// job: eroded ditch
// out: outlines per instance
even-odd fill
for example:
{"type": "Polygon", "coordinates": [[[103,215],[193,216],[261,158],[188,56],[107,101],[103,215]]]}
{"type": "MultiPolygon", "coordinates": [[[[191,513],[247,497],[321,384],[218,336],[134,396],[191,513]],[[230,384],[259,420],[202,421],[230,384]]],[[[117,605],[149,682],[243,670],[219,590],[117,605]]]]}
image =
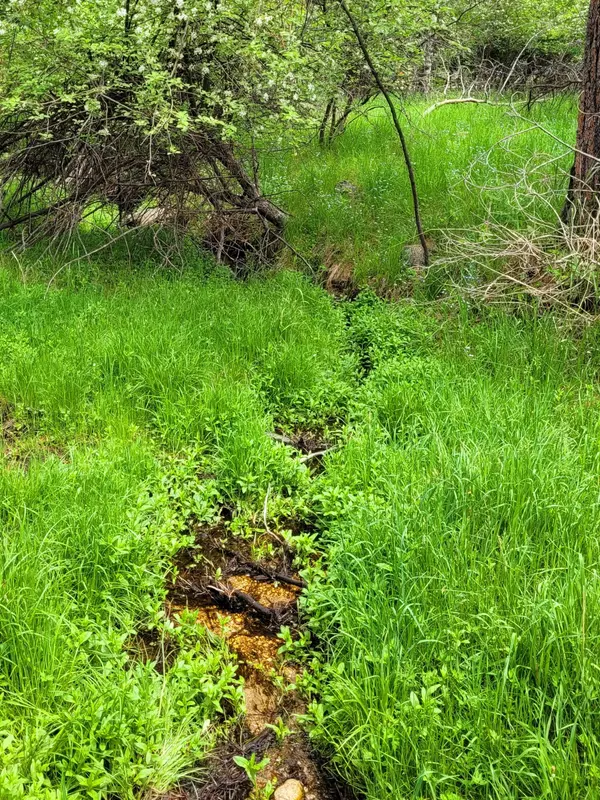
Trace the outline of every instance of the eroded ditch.
{"type": "Polygon", "coordinates": [[[232,761],[235,755],[265,757],[270,761],[258,776],[256,788],[260,791],[270,782],[276,785],[275,797],[287,800],[337,800],[350,797],[324,770],[298,720],[306,711],[306,702],[295,687],[301,668],[281,658],[279,651],[283,643],[277,635],[284,624],[293,630],[298,628],[298,599],[304,584],[299,575],[293,570],[291,553],[279,545],[266,561],[252,561],[251,550],[273,542],[268,532],[259,535],[270,541],[250,541],[231,534],[224,524],[198,530],[196,547],[181,553],[178,559],[178,575],[169,593],[168,612],[173,616],[184,610],[195,612],[198,623],[225,640],[238,659],[240,674],[243,678],[246,711],[243,728],[237,732],[237,739],[221,747],[212,755],[209,779],[203,785],[187,784],[169,799],[242,800],[254,796],[260,797],[242,770],[232,761]],[[279,737],[271,725],[286,733],[279,737]]]}
{"type": "MultiPolygon", "coordinates": [[[[195,546],[179,553],[176,576],[168,595],[167,611],[173,618],[183,611],[193,612],[199,624],[226,640],[239,662],[239,673],[244,680],[245,714],[242,726],[209,757],[209,778],[203,783],[187,783],[168,796],[168,800],[260,800],[270,794],[264,788],[274,786],[274,800],[349,800],[355,795],[336,780],[313,749],[300,720],[307,710],[307,702],[295,686],[302,673],[302,666],[281,657],[280,649],[284,643],[278,635],[284,625],[296,636],[300,629],[298,602],[305,583],[294,567],[294,553],[278,534],[270,530],[265,519],[264,531],[257,532],[251,540],[232,533],[225,522],[206,527],[197,527],[195,546]],[[258,774],[255,787],[234,760],[235,756],[250,758],[254,753],[256,760],[268,759],[268,764],[258,774]]],[[[274,438],[294,448],[317,470],[323,455],[332,446],[308,434],[292,439],[273,433],[274,438]]]]}

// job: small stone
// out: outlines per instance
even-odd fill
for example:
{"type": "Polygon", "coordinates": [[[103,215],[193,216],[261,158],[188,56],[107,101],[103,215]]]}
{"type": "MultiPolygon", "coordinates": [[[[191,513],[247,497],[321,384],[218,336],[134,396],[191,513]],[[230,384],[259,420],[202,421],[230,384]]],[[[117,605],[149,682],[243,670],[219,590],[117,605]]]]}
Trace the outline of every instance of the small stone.
{"type": "MultiPolygon", "coordinates": [[[[408,266],[416,268],[424,267],[426,259],[424,249],[420,243],[405,246],[403,251],[404,261],[408,266]]],[[[436,249],[436,245],[434,241],[428,238],[426,240],[429,257],[436,249]]]]}
{"type": "Polygon", "coordinates": [[[408,266],[413,267],[421,267],[425,266],[425,254],[421,244],[415,244],[404,247],[404,258],[408,266]]]}
{"type": "Polygon", "coordinates": [[[276,789],[274,796],[274,800],[304,800],[304,787],[300,781],[293,779],[289,779],[276,789]]]}
{"type": "Polygon", "coordinates": [[[353,197],[357,195],[359,191],[358,187],[350,182],[345,180],[344,180],[337,183],[335,189],[338,193],[349,196],[353,197]]]}

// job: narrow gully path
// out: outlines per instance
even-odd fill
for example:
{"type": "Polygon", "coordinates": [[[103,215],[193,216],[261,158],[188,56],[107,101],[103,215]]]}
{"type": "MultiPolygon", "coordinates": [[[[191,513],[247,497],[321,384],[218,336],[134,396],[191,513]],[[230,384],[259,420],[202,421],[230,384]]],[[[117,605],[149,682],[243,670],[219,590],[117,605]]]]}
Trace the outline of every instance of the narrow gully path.
{"type": "MultiPolygon", "coordinates": [[[[232,535],[224,524],[198,530],[196,547],[181,553],[178,563],[178,575],[169,593],[168,612],[171,616],[185,609],[196,612],[198,623],[226,640],[231,650],[237,655],[244,684],[246,714],[236,742],[230,742],[213,753],[208,781],[202,785],[189,784],[169,796],[169,800],[245,800],[266,796],[260,792],[270,783],[275,786],[274,800],[349,800],[351,793],[334,781],[312,749],[307,736],[297,719],[306,712],[306,703],[295,687],[301,668],[284,660],[278,653],[283,643],[277,635],[282,625],[298,628],[298,601],[303,581],[291,569],[291,555],[286,549],[279,547],[267,563],[251,561],[251,543],[241,537],[232,535]],[[235,755],[249,757],[254,752],[257,760],[268,759],[268,764],[259,774],[255,788],[233,760],[235,755]],[[278,726],[286,734],[278,737],[269,725],[278,726]]],[[[265,532],[263,536],[272,544],[274,540],[265,532]]]]}

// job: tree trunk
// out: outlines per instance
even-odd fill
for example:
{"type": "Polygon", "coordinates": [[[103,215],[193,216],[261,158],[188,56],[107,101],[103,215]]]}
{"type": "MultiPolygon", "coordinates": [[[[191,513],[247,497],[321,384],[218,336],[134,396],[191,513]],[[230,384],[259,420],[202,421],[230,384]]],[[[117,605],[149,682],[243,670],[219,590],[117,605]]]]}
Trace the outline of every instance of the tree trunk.
{"type": "Polygon", "coordinates": [[[412,195],[415,224],[423,252],[423,266],[429,266],[429,248],[423,229],[420,208],[420,203],[413,164],[410,155],[407,142],[391,95],[384,84],[371,56],[359,26],[345,0],[338,1],[354,32],[355,37],[376,85],[383,96],[389,108],[393,123],[399,138],[408,175],[412,195]]]}
{"type": "Polygon", "coordinates": [[[598,215],[600,194],[600,0],[590,0],[590,5],[587,30],[583,78],[583,90],[580,103],[576,151],[564,216],[567,219],[573,216],[573,209],[598,215]]]}
{"type": "Polygon", "coordinates": [[[422,87],[423,92],[427,95],[431,93],[432,87],[433,63],[434,62],[435,48],[434,36],[431,33],[425,40],[423,47],[423,64],[422,87]]]}
{"type": "Polygon", "coordinates": [[[329,121],[330,115],[335,102],[334,98],[330,98],[328,102],[321,123],[319,130],[319,143],[324,147],[326,140],[326,135],[327,125],[329,121]]]}

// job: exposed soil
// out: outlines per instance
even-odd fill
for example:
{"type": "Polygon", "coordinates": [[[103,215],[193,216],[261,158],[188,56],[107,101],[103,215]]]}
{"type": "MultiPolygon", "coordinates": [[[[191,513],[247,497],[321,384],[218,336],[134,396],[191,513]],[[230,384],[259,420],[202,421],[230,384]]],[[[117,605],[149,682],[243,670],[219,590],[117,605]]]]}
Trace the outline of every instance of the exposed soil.
{"type": "Polygon", "coordinates": [[[64,460],[66,458],[64,450],[51,437],[36,430],[35,425],[24,421],[19,418],[13,405],[0,395],[0,452],[3,456],[6,463],[12,466],[27,469],[30,461],[33,456],[44,458],[53,455],[64,460]]]}
{"type": "Polygon", "coordinates": [[[352,299],[359,293],[359,287],[356,281],[353,264],[340,252],[333,246],[327,245],[322,256],[325,269],[323,284],[326,290],[335,297],[339,299],[352,299]]]}
{"type": "MultiPolygon", "coordinates": [[[[182,552],[177,562],[177,574],[169,593],[168,612],[173,615],[184,609],[196,613],[198,623],[225,639],[238,659],[244,683],[246,714],[244,724],[233,739],[214,752],[210,758],[208,779],[203,783],[188,783],[169,795],[167,800],[246,800],[252,796],[253,788],[245,774],[233,761],[235,755],[249,756],[253,751],[259,758],[269,758],[269,763],[259,774],[257,786],[260,790],[269,781],[279,786],[290,778],[302,782],[305,800],[348,800],[352,795],[333,780],[311,748],[310,743],[297,718],[306,712],[306,704],[295,687],[301,667],[283,659],[279,651],[283,643],[277,634],[284,623],[293,630],[299,627],[297,604],[304,582],[293,569],[290,551],[280,546],[268,548],[272,555],[265,560],[253,561],[252,554],[261,543],[234,536],[222,525],[198,529],[197,547],[182,552]],[[289,732],[279,739],[269,725],[285,725],[289,732]]],[[[258,537],[265,537],[273,544],[269,532],[258,537]]]]}
{"type": "Polygon", "coordinates": [[[330,442],[322,431],[299,429],[290,434],[284,433],[281,429],[277,429],[275,433],[270,433],[269,436],[274,439],[297,451],[300,455],[300,461],[306,464],[314,471],[319,471],[322,466],[322,461],[324,456],[331,451],[335,449],[335,445],[330,442]]]}

